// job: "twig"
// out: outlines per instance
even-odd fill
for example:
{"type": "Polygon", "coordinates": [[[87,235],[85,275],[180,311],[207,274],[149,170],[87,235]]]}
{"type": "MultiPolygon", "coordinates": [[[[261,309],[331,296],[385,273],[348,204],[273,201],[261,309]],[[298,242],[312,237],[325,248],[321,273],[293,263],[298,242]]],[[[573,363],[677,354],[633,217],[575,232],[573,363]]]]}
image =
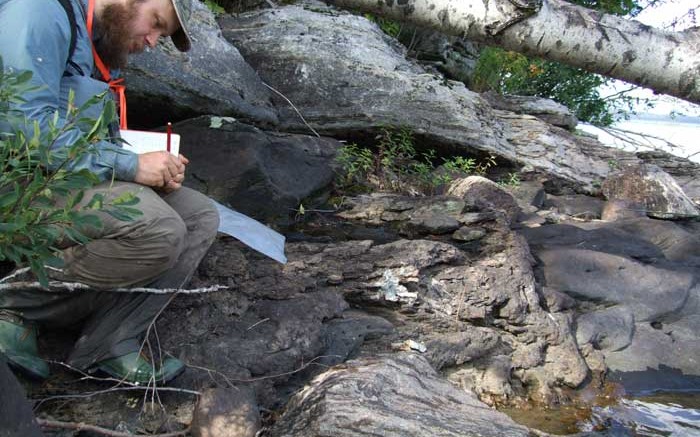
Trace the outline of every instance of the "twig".
{"type": "Polygon", "coordinates": [[[316,130],[313,129],[306,121],[300,112],[292,102],[285,96],[280,92],[271,86],[264,82],[262,82],[263,84],[271,90],[276,93],[289,103],[289,104],[295,111],[299,116],[303,122],[316,136],[320,138],[321,137],[316,130]]]}
{"type": "Polygon", "coordinates": [[[30,267],[26,267],[24,268],[18,269],[12,272],[8,275],[0,279],[0,283],[4,282],[12,278],[22,274],[30,271],[30,267]]]}
{"type": "MultiPolygon", "coordinates": [[[[15,276],[16,273],[0,279],[0,292],[19,289],[28,290],[39,290],[51,292],[73,292],[89,290],[94,290],[95,288],[82,283],[54,281],[49,281],[49,287],[44,287],[37,281],[26,281],[2,283],[11,276],[15,276]]],[[[228,286],[218,285],[213,286],[194,289],[184,289],[172,288],[160,289],[143,287],[110,289],[110,291],[117,292],[145,293],[160,294],[167,294],[176,293],[187,294],[208,293],[230,288],[228,286]]]]}
{"type": "Polygon", "coordinates": [[[89,381],[108,382],[112,382],[116,383],[115,387],[118,387],[123,384],[132,387],[141,387],[140,385],[123,380],[111,377],[97,377],[90,374],[82,370],[72,366],[64,362],[52,360],[46,360],[46,362],[59,365],[82,375],[77,381],[89,381]]]}
{"type": "MultiPolygon", "coordinates": [[[[342,358],[342,356],[336,355],[325,355],[321,356],[314,357],[311,361],[292,371],[282,373],[278,374],[265,376],[256,378],[244,379],[230,379],[231,381],[240,382],[254,382],[262,380],[278,378],[278,377],[285,376],[297,373],[303,370],[313,364],[317,360],[324,358],[331,358],[329,357],[338,358],[342,358]]],[[[317,364],[322,366],[322,364],[317,364]]]]}
{"type": "MultiPolygon", "coordinates": [[[[120,432],[94,425],[76,422],[65,422],[53,420],[41,419],[37,419],[38,424],[43,428],[58,429],[66,429],[78,431],[88,431],[112,437],[133,437],[138,436],[135,434],[120,432]]],[[[185,429],[180,431],[157,434],[145,434],[151,437],[174,437],[187,435],[190,431],[190,426],[185,429]]]]}
{"type": "Polygon", "coordinates": [[[226,382],[230,388],[234,388],[236,386],[235,385],[226,375],[221,372],[211,369],[205,367],[188,364],[187,363],[187,367],[199,370],[202,370],[207,372],[212,380],[213,381],[218,384],[218,381],[211,375],[214,374],[221,376],[226,382]]]}
{"type": "MultiPolygon", "coordinates": [[[[145,391],[152,390],[152,388],[148,386],[128,386],[126,387],[115,387],[103,390],[88,392],[77,394],[57,395],[39,399],[33,399],[39,402],[34,409],[35,411],[43,403],[55,400],[66,399],[85,399],[105,394],[124,391],[145,391]]],[[[193,390],[171,387],[159,387],[158,391],[167,391],[192,395],[197,396],[201,396],[201,392],[193,390]]]]}
{"type": "MultiPolygon", "coordinates": [[[[142,353],[144,346],[148,345],[149,352],[151,359],[152,372],[151,377],[148,383],[148,387],[150,388],[152,383],[152,403],[157,394],[157,382],[155,377],[156,373],[156,369],[153,351],[150,345],[149,337],[152,329],[155,331],[155,323],[164,310],[167,308],[177,295],[177,292],[168,297],[167,301],[154,316],[150,322],[144,336],[144,339],[138,352],[139,356],[142,353]]],[[[145,407],[148,392],[144,392],[144,405],[145,407]]],[[[159,397],[158,398],[158,404],[164,409],[159,397]]],[[[181,286],[185,284],[180,284],[181,286]]]]}
{"type": "Polygon", "coordinates": [[[266,318],[257,322],[246,329],[246,331],[250,331],[252,329],[256,326],[260,324],[270,320],[270,318],[266,318]]]}
{"type": "Polygon", "coordinates": [[[629,88],[604,97],[602,100],[610,100],[614,99],[619,96],[641,88],[640,86],[632,86],[629,88]]]}
{"type": "MultiPolygon", "coordinates": [[[[162,403],[159,396],[158,391],[157,383],[155,379],[156,370],[155,359],[155,355],[153,354],[153,350],[151,346],[150,340],[147,336],[144,340],[144,344],[148,346],[149,353],[151,358],[151,364],[152,376],[147,385],[148,388],[151,388],[152,383],[151,398],[151,408],[153,408],[155,404],[155,400],[157,399],[159,405],[164,412],[165,408],[162,403]]],[[[142,412],[146,405],[149,392],[147,390],[144,394],[144,400],[142,410],[142,412]]],[[[157,339],[157,331],[158,330],[154,329],[154,333],[157,339]]],[[[162,359],[160,359],[161,369],[162,367],[162,359]]],[[[159,345],[158,344],[159,352],[160,350],[159,345]]],[[[160,357],[160,351],[159,353],[159,359],[160,357]]]]}
{"type": "MultiPolygon", "coordinates": [[[[304,213],[310,212],[323,213],[335,213],[339,211],[336,209],[331,210],[315,209],[303,209],[304,213]]],[[[300,209],[290,208],[288,209],[291,211],[293,211],[298,212],[299,210],[300,209]]]]}
{"type": "Polygon", "coordinates": [[[654,135],[627,130],[608,126],[609,127],[597,127],[600,129],[615,138],[635,148],[644,147],[654,150],[664,150],[660,147],[666,147],[670,149],[682,149],[682,146],[671,142],[663,138],[654,135]],[[650,140],[655,140],[664,144],[661,146],[653,144],[650,140]]]}

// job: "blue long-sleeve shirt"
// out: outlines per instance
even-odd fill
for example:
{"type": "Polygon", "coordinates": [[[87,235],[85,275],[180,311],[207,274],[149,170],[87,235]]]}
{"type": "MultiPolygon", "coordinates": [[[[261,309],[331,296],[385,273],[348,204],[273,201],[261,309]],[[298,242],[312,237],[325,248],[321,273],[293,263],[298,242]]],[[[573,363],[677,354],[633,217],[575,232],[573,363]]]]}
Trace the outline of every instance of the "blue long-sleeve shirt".
{"type": "MultiPolygon", "coordinates": [[[[30,122],[37,121],[42,129],[46,129],[55,112],[59,111],[59,127],[63,126],[67,109],[69,89],[75,92],[74,104],[79,107],[88,99],[107,90],[107,84],[90,76],[95,68],[86,22],[87,5],[85,0],[72,0],[77,30],[75,51],[71,59],[74,65],[67,65],[71,35],[71,25],[64,9],[57,0],[0,0],[0,53],[5,69],[17,71],[28,70],[33,73],[31,83],[42,87],[25,95],[26,102],[12,106],[24,114],[30,122]]],[[[98,153],[86,154],[78,160],[68,163],[69,170],[89,169],[102,180],[116,179],[126,181],[133,181],[137,170],[138,156],[132,152],[123,149],[116,143],[102,141],[96,144],[98,153]]],[[[53,148],[61,148],[74,143],[83,134],[75,128],[61,135],[54,144],[53,148]]],[[[102,108],[96,105],[81,115],[96,118],[101,114],[102,108]]]]}

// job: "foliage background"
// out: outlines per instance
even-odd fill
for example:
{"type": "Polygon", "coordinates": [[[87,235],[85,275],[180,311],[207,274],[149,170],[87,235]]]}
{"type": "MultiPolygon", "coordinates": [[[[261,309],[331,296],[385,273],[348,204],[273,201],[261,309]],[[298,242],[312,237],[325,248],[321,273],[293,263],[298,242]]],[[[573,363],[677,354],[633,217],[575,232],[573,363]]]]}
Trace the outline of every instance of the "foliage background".
{"type": "MultiPolygon", "coordinates": [[[[612,82],[611,79],[560,63],[533,58],[514,52],[489,47],[482,50],[471,85],[472,89],[479,92],[492,91],[505,95],[509,94],[549,98],[568,107],[579,120],[600,126],[607,126],[620,119],[626,117],[641,105],[649,107],[650,101],[628,94],[634,87],[606,98],[601,96],[601,87],[612,82]]],[[[643,6],[636,0],[569,0],[573,3],[610,14],[634,17],[643,10],[643,6]]]]}
{"type": "Polygon", "coordinates": [[[12,73],[5,70],[0,58],[0,180],[0,262],[10,262],[16,265],[28,265],[43,285],[48,283],[47,266],[60,267],[59,244],[85,244],[89,239],[85,232],[90,228],[98,228],[102,225],[95,212],[105,212],[121,220],[130,220],[139,215],[140,211],[132,207],[139,202],[133,192],[109,200],[99,194],[85,200],[85,190],[99,182],[98,178],[88,170],[69,171],[69,163],[89,153],[98,153],[93,144],[108,137],[109,127],[115,117],[115,107],[112,99],[105,94],[93,97],[80,107],[73,107],[73,96],[69,97],[69,112],[64,119],[56,113],[46,129],[40,129],[38,122],[30,122],[15,107],[25,101],[24,96],[37,88],[30,84],[31,72],[12,73]],[[83,134],[75,143],[67,147],[53,147],[64,132],[78,128],[83,134]],[[96,104],[105,105],[97,120],[81,117],[85,109],[96,104]]]}

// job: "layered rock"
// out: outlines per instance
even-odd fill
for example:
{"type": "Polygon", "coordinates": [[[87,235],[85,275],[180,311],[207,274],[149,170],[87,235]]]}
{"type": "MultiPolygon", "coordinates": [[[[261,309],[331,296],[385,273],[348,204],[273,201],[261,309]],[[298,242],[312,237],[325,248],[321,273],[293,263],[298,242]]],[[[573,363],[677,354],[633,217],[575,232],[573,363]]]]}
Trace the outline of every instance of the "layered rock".
{"type": "Polygon", "coordinates": [[[533,116],[493,109],[483,98],[465,88],[463,83],[444,80],[405,58],[405,49],[389,38],[373,23],[364,18],[330,8],[320,3],[307,4],[253,12],[223,18],[219,21],[224,36],[239,48],[247,60],[266,81],[293,103],[294,108],[278,98],[282,129],[308,131],[296,108],[313,128],[321,133],[339,138],[355,138],[378,133],[382,126],[409,126],[423,145],[477,154],[481,153],[494,154],[521,165],[529,165],[546,173],[550,176],[574,183],[582,190],[595,191],[595,182],[603,179],[609,171],[606,161],[600,161],[583,152],[579,139],[568,132],[550,125],[533,116]]]}
{"type": "Polygon", "coordinates": [[[426,360],[418,355],[404,353],[395,355],[349,361],[318,376],[306,387],[291,399],[285,412],[270,431],[270,436],[346,437],[380,435],[389,437],[436,436],[455,437],[471,435],[487,436],[529,436],[528,429],[514,422],[504,414],[495,411],[479,401],[473,394],[460,390],[439,376],[426,360]]]}

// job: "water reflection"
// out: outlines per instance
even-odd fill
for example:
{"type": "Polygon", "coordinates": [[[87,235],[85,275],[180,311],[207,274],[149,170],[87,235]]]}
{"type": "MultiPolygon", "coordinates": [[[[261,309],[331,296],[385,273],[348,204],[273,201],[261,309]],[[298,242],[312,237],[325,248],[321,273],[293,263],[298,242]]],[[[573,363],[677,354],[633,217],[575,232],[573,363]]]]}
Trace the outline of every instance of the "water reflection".
{"type": "Polygon", "coordinates": [[[612,399],[608,397],[599,398],[587,405],[582,404],[565,406],[558,408],[544,409],[535,407],[531,409],[501,408],[501,410],[525,426],[555,435],[569,435],[581,432],[594,431],[607,431],[604,435],[615,435],[653,437],[700,437],[700,391],[691,392],[666,392],[640,396],[612,399]]]}
{"type": "Polygon", "coordinates": [[[643,436],[654,436],[695,437],[700,436],[700,393],[660,393],[655,395],[639,397],[632,399],[623,399],[616,405],[604,407],[593,407],[589,426],[593,428],[599,428],[603,425],[613,423],[624,427],[634,432],[634,435],[643,436]]]}

